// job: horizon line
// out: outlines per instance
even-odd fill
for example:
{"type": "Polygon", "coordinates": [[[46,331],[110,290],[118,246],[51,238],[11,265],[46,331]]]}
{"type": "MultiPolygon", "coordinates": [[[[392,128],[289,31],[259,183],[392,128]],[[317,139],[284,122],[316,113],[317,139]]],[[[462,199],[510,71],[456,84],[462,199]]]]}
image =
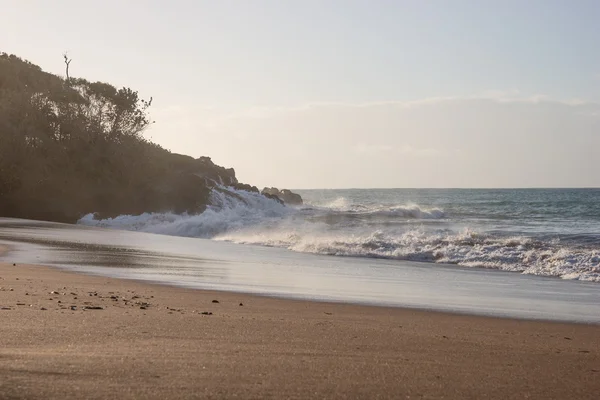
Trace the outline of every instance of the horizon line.
{"type": "Polygon", "coordinates": [[[317,188],[293,188],[289,190],[399,190],[397,189],[406,190],[591,190],[600,189],[600,186],[584,186],[578,187],[572,186],[574,187],[361,187],[317,188]]]}

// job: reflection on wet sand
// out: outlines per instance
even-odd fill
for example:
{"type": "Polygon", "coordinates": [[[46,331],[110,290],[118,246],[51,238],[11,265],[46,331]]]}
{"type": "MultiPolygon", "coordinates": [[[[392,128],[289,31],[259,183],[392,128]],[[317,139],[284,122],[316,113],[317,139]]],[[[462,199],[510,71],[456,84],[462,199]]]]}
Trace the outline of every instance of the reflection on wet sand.
{"type": "Polygon", "coordinates": [[[11,246],[11,251],[0,258],[11,263],[38,264],[53,266],[90,274],[148,281],[191,288],[250,293],[281,297],[432,309],[453,312],[525,318],[600,323],[600,292],[597,284],[540,277],[499,271],[391,260],[333,257],[290,252],[284,249],[126,231],[121,231],[34,221],[0,219],[0,244],[11,246]]]}
{"type": "MultiPolygon", "coordinates": [[[[89,228],[79,227],[81,226],[47,222],[11,220],[7,223],[0,218],[0,239],[9,242],[16,240],[20,243],[24,243],[42,247],[49,254],[49,259],[44,259],[42,263],[59,266],[81,266],[128,269],[153,269],[168,270],[172,273],[182,273],[187,275],[192,272],[194,276],[214,277],[222,277],[225,273],[224,269],[215,268],[215,263],[213,259],[209,270],[202,265],[210,261],[199,257],[180,256],[175,254],[167,254],[124,246],[83,242],[54,238],[53,230],[78,231],[76,230],[89,231],[89,228]]],[[[0,245],[0,256],[8,250],[8,245],[0,245]]]]}

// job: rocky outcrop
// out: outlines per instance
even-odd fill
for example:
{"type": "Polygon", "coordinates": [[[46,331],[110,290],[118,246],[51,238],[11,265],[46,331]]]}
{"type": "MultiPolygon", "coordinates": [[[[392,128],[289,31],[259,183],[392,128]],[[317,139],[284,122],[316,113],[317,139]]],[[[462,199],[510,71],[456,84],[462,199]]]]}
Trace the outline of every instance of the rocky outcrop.
{"type": "Polygon", "coordinates": [[[275,196],[286,204],[291,205],[302,205],[303,201],[300,195],[293,192],[287,189],[280,190],[274,187],[270,188],[265,187],[261,192],[264,196],[275,196]]]}
{"type": "Polygon", "coordinates": [[[259,189],[255,186],[249,185],[250,184],[239,183],[239,182],[230,186],[237,190],[242,190],[250,192],[259,193],[259,189]]]}
{"type": "MultiPolygon", "coordinates": [[[[74,222],[86,213],[93,212],[98,219],[113,217],[124,214],[138,215],[147,212],[167,212],[195,214],[201,214],[210,203],[210,195],[212,190],[219,190],[223,185],[251,191],[259,192],[258,188],[238,182],[233,168],[225,168],[214,164],[209,157],[201,157],[197,159],[180,154],[168,153],[156,158],[156,164],[161,166],[160,170],[148,177],[148,181],[152,183],[126,195],[114,191],[98,193],[91,204],[80,210],[75,215],[60,219],[67,222],[74,222]]],[[[228,195],[235,197],[235,193],[227,191],[228,195]]],[[[59,220],[54,217],[48,219],[59,220]]]]}
{"type": "Polygon", "coordinates": [[[203,178],[206,182],[207,186],[221,185],[226,186],[233,186],[238,184],[237,178],[235,176],[235,170],[232,168],[227,168],[214,164],[210,157],[202,157],[195,159],[189,156],[178,154],[170,154],[169,161],[170,169],[179,173],[188,174],[193,174],[198,177],[203,178]]]}
{"type": "MultiPolygon", "coordinates": [[[[202,213],[215,197],[211,194],[225,195],[239,200],[246,197],[229,188],[259,193],[258,188],[237,181],[234,169],[218,166],[208,157],[195,158],[173,153],[146,139],[142,133],[151,123],[148,109],[152,101],[141,100],[136,91],[126,87],[118,88],[108,83],[90,81],[74,77],[67,79],[45,72],[39,67],[16,56],[0,53],[0,216],[66,222],[75,222],[83,216],[92,213],[104,218],[127,214],[135,215],[154,212],[202,213]]],[[[291,204],[297,203],[297,199],[287,193],[279,194],[291,204]]]]}
{"type": "Polygon", "coordinates": [[[262,192],[261,194],[266,197],[279,203],[282,205],[284,205],[283,199],[282,201],[278,196],[270,194],[271,193],[262,192]]]}
{"type": "Polygon", "coordinates": [[[177,213],[185,213],[195,214],[203,212],[210,201],[210,191],[216,191],[227,196],[233,197],[240,201],[245,202],[243,198],[229,188],[256,193],[260,193],[264,196],[282,204],[295,205],[303,204],[301,196],[286,189],[280,190],[276,188],[265,188],[262,192],[255,186],[238,182],[233,168],[225,168],[214,164],[209,157],[201,157],[197,159],[179,154],[170,154],[168,158],[170,173],[165,176],[156,187],[158,192],[149,194],[148,198],[153,200],[152,204],[146,203],[143,212],[162,211],[173,211],[177,213]]]}
{"type": "Polygon", "coordinates": [[[202,177],[197,176],[196,174],[184,171],[177,171],[167,175],[159,185],[155,186],[155,191],[149,194],[149,204],[146,204],[141,212],[157,212],[172,211],[179,214],[183,213],[196,214],[203,212],[208,204],[211,189],[206,184],[206,180],[202,177]]]}
{"type": "MultiPolygon", "coordinates": [[[[188,156],[177,154],[171,154],[169,161],[169,172],[156,187],[158,191],[157,202],[153,209],[144,211],[172,211],[176,213],[184,213],[197,214],[203,212],[210,201],[210,190],[218,190],[223,186],[249,191],[260,192],[256,187],[238,182],[233,168],[227,168],[214,164],[210,157],[201,157],[197,159],[188,156]]],[[[229,191],[225,194],[235,194],[229,191]]]]}

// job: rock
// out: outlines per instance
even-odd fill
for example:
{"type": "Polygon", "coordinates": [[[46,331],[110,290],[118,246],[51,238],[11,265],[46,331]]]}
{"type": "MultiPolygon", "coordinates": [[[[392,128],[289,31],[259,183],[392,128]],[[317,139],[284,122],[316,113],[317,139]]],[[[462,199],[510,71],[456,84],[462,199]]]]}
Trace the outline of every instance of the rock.
{"type": "Polygon", "coordinates": [[[237,190],[242,190],[250,192],[258,193],[260,192],[258,188],[255,186],[254,186],[247,184],[239,183],[239,182],[231,186],[237,190]]]}
{"type": "Polygon", "coordinates": [[[282,192],[281,190],[282,195],[280,198],[287,204],[298,205],[302,205],[303,201],[300,195],[293,192],[287,189],[282,189],[282,192]]]}
{"type": "Polygon", "coordinates": [[[74,311],[78,309],[77,308],[76,306],[71,306],[70,309],[74,311]]]}
{"type": "Polygon", "coordinates": [[[44,311],[48,309],[47,308],[43,307],[42,307],[39,309],[44,311]]]}
{"type": "Polygon", "coordinates": [[[205,315],[213,315],[213,313],[211,312],[203,312],[200,314],[205,315]]]}
{"type": "Polygon", "coordinates": [[[293,205],[302,205],[303,201],[300,195],[293,192],[287,189],[280,190],[274,187],[270,188],[265,187],[261,192],[264,195],[276,196],[278,198],[286,204],[293,205]]]}
{"type": "Polygon", "coordinates": [[[85,305],[84,310],[103,310],[103,307],[99,306],[86,306],[85,305]]]}
{"type": "Polygon", "coordinates": [[[217,300],[212,300],[212,303],[217,303],[218,305],[219,301],[217,300]]]}
{"type": "Polygon", "coordinates": [[[276,201],[281,204],[284,205],[283,199],[282,201],[277,195],[276,195],[264,192],[262,193],[260,193],[264,196],[275,201],[276,201]]]}
{"type": "Polygon", "coordinates": [[[206,179],[210,179],[215,183],[226,186],[233,186],[238,183],[237,179],[235,176],[235,170],[232,168],[224,168],[213,163],[210,157],[200,157],[190,164],[190,167],[193,168],[196,174],[202,174],[206,179]]]}
{"type": "Polygon", "coordinates": [[[144,212],[156,212],[173,211],[179,214],[183,213],[196,214],[203,212],[208,202],[210,193],[210,189],[207,184],[207,179],[193,171],[177,171],[166,175],[163,179],[156,184],[154,188],[155,193],[150,194],[152,201],[144,206],[143,209],[137,210],[136,214],[140,214],[144,212]]]}
{"type": "Polygon", "coordinates": [[[247,201],[244,198],[244,197],[237,193],[227,188],[219,187],[215,187],[211,190],[224,194],[225,196],[234,198],[240,202],[244,204],[249,205],[247,201]]]}
{"type": "Polygon", "coordinates": [[[197,159],[184,155],[159,151],[156,161],[156,169],[148,172],[154,174],[143,182],[138,182],[140,187],[131,193],[126,190],[121,192],[109,191],[95,197],[92,205],[87,205],[90,209],[82,210],[80,214],[94,213],[94,219],[112,218],[124,214],[137,215],[147,212],[167,212],[195,214],[201,214],[210,203],[211,190],[216,187],[234,187],[238,189],[259,192],[258,188],[238,182],[233,168],[227,168],[214,164],[209,157],[201,157],[197,159]]]}
{"type": "Polygon", "coordinates": [[[243,306],[243,303],[239,303],[239,306],[243,306]]]}

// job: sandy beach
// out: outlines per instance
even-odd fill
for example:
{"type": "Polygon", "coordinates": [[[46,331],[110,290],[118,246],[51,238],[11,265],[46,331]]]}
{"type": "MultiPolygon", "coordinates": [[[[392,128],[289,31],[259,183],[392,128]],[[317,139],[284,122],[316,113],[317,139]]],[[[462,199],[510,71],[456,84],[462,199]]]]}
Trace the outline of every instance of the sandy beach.
{"type": "Polygon", "coordinates": [[[240,294],[186,289],[78,274],[45,267],[0,263],[0,398],[417,398],[489,398],[596,399],[600,386],[600,326],[540,322],[468,316],[404,309],[286,300],[240,294]]]}
{"type": "Polygon", "coordinates": [[[478,399],[600,400],[600,177],[597,159],[600,146],[600,55],[593,51],[600,36],[600,2],[376,1],[130,1],[79,2],[63,8],[50,1],[4,0],[2,10],[0,65],[0,400],[175,399],[478,399]]]}

